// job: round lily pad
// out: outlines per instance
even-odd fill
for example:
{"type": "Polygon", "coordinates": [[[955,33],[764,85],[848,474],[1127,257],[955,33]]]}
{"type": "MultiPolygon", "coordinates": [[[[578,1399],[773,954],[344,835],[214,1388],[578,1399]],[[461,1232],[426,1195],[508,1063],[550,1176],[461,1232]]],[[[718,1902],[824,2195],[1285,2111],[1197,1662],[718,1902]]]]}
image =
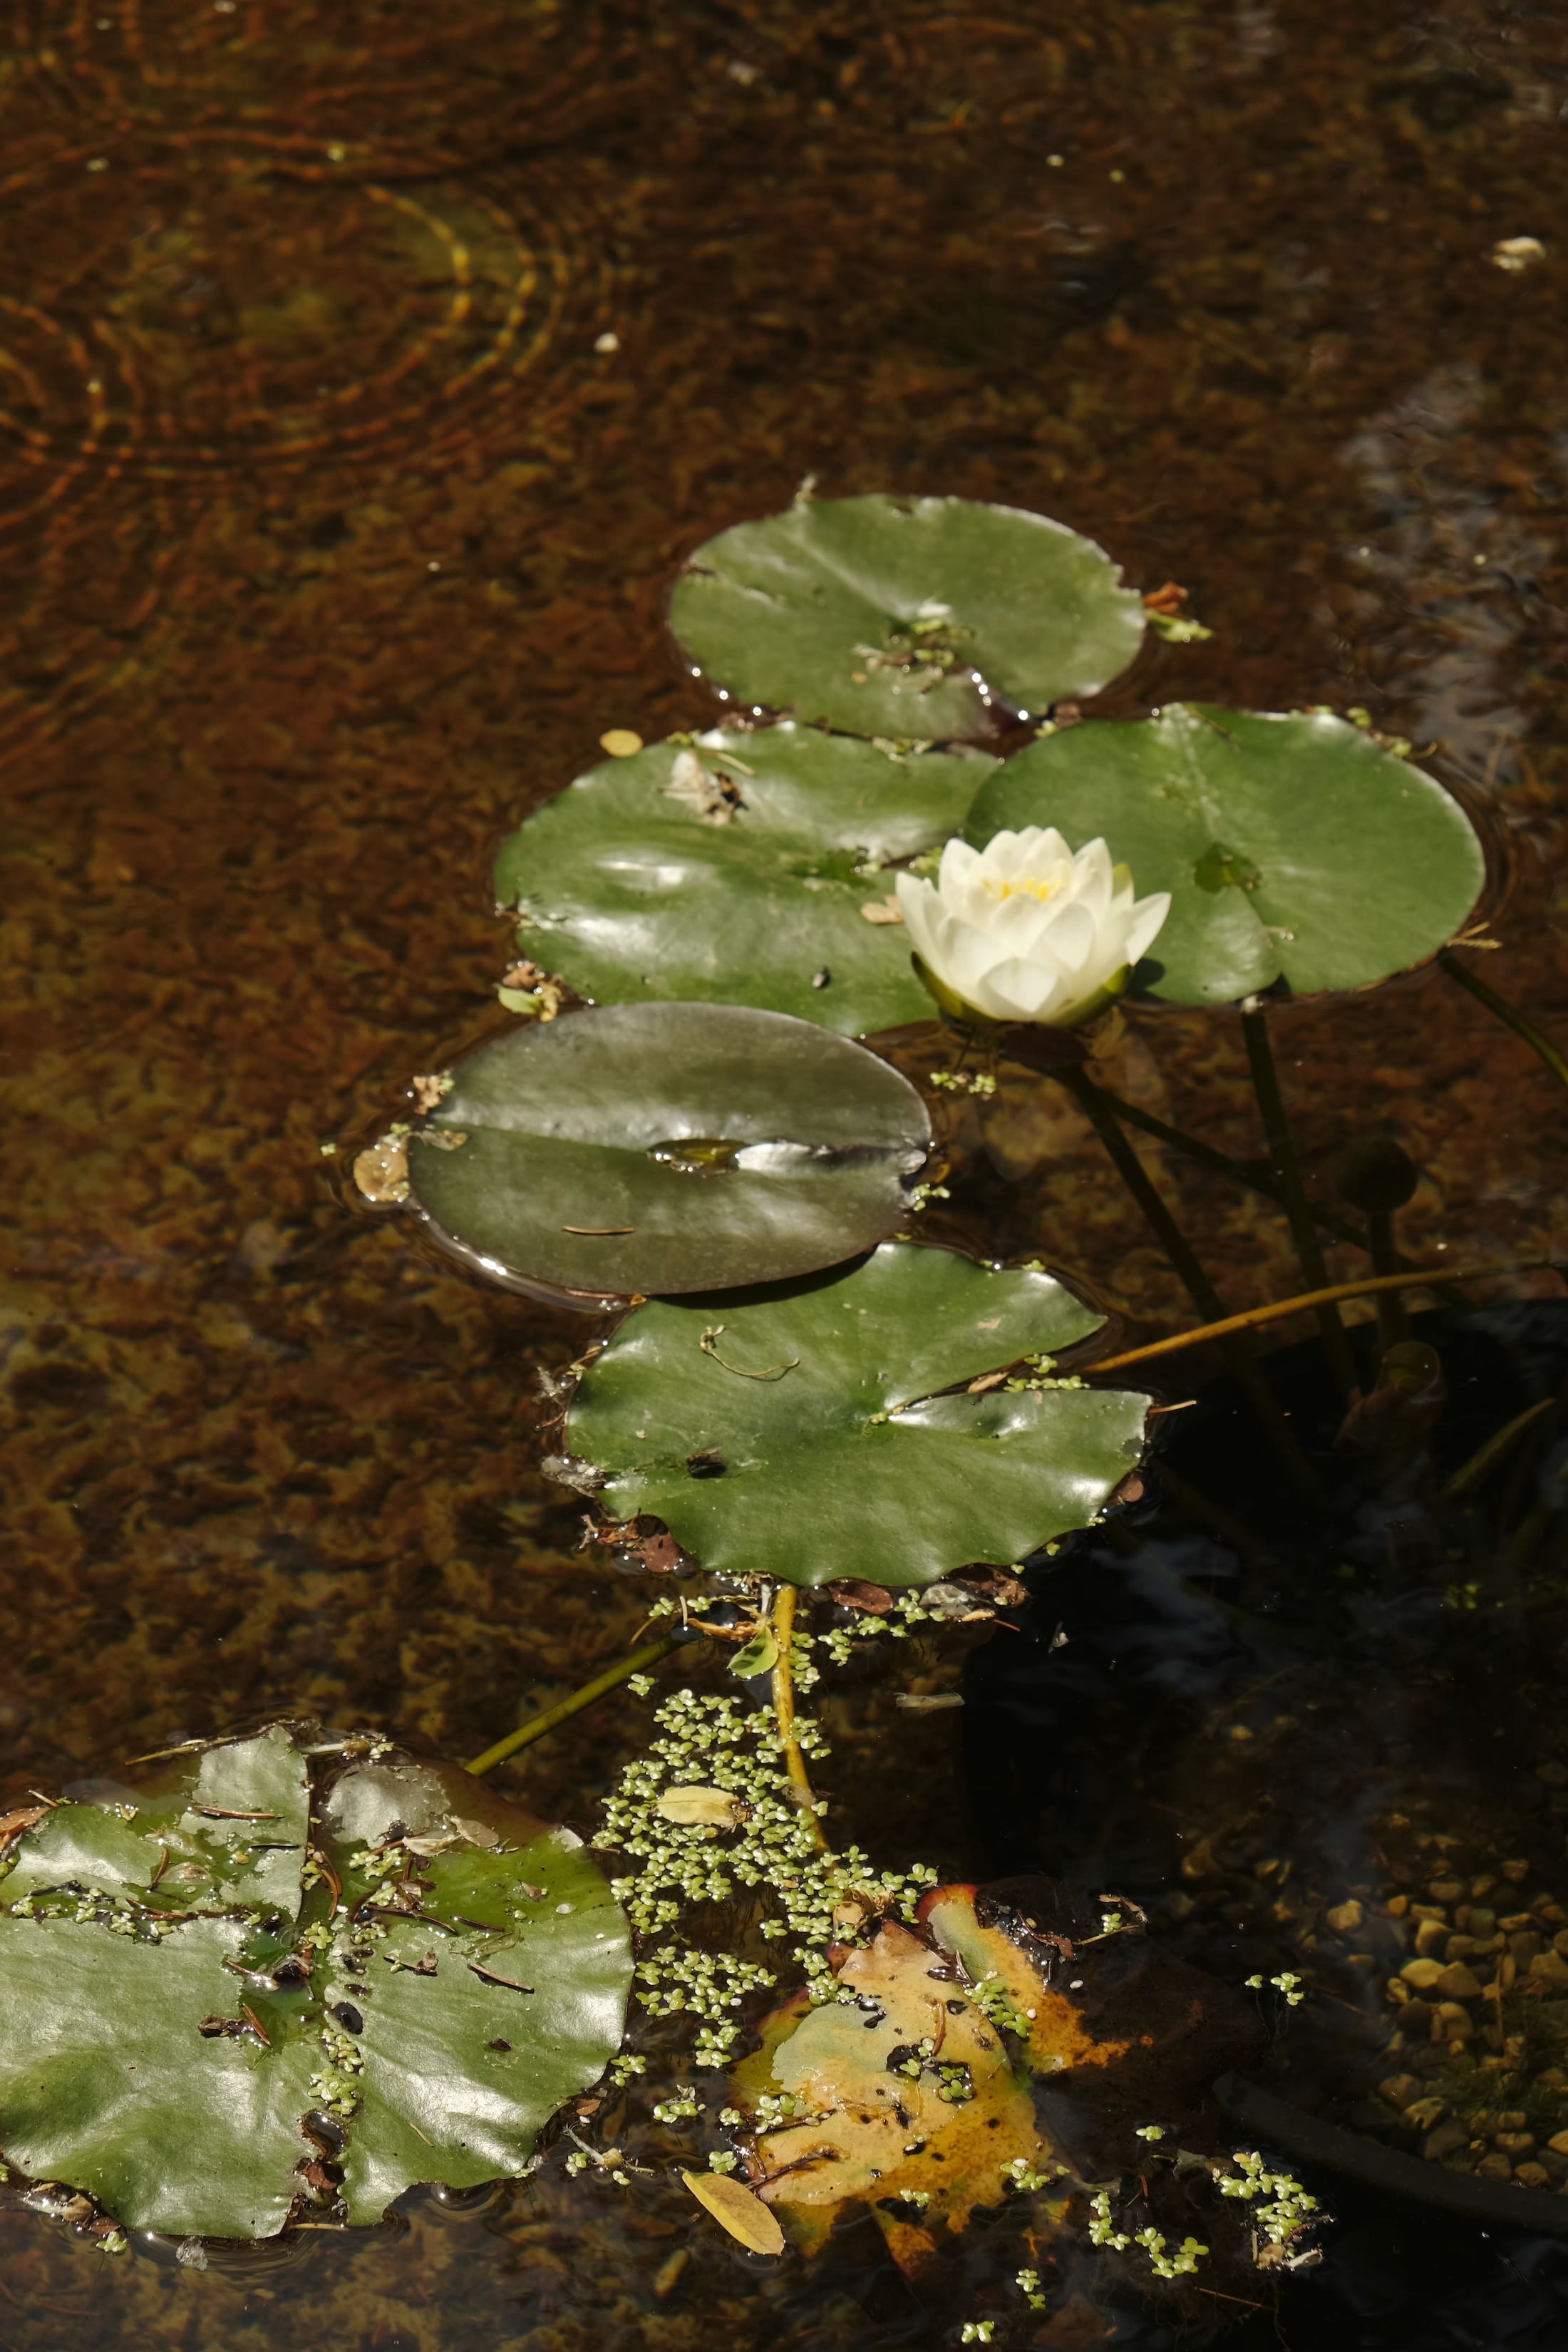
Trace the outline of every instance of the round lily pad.
{"type": "Polygon", "coordinates": [[[495,875],[499,901],[522,909],[519,946],[594,1001],[706,1000],[773,1009],[854,1035],[930,1017],[931,1002],[915,978],[886,866],[938,845],[961,828],[976,790],[996,763],[980,753],[900,752],[788,723],[753,730],[718,730],[599,764],[531,815],[502,847],[495,875]]]}
{"type": "Polygon", "coordinates": [[[1011,1564],[1039,1543],[1089,1521],[1141,1454],[1146,1399],[1128,1392],[1093,1391],[1033,1365],[1008,1380],[1004,1368],[1071,1346],[1100,1328],[1101,1318],[1044,1272],[994,1270],[939,1249],[889,1244],[847,1275],[743,1298],[648,1303],[626,1318],[583,1377],[568,1417],[567,1444],[605,1480],[597,1499],[614,1519],[653,1513],[704,1567],[812,1585],[847,1576],[890,1587],[924,1584],[969,1563],[1011,1564]]]}
{"type": "Polygon", "coordinates": [[[773,1013],[725,1005],[652,1003],[596,1008],[509,1034],[466,1058],[431,1119],[408,1140],[409,1190],[439,1240],[493,1278],[600,1296],[686,1291],[778,1279],[840,1262],[883,1238],[907,1210],[905,1181],[925,1160],[930,1127],[917,1090],[873,1054],[814,1024],[773,1013]]]}
{"type": "Polygon", "coordinates": [[[61,1803],[0,1824],[0,1965],[7,2019],[0,2042],[0,2155],[13,2173],[68,2185],[123,2227],[224,2237],[268,2237],[302,2214],[366,2224],[418,2181],[465,2187],[524,2171],[540,2128],[563,2102],[595,2080],[619,2045],[631,1969],[628,1931],[606,1884],[571,1832],[549,1829],[455,1767],[417,1762],[364,1736],[333,1739],[303,1724],[275,1724],[257,1736],[181,1753],[151,1778],[130,1775],[111,1801],[61,1803]]]}
{"type": "Polygon", "coordinates": [[[1139,893],[1171,892],[1170,912],[1134,983],[1168,1002],[1198,1004],[1237,1000],[1283,977],[1297,994],[1365,987],[1426,959],[1464,926],[1485,880],[1482,848],[1462,808],[1436,782],[1344,720],[1325,714],[1267,715],[1176,704],[1146,721],[1088,723],[1041,740],[1004,764],[982,789],[967,820],[966,838],[979,845],[1002,831],[1054,824],[1075,847],[1099,835],[1131,870],[1139,893]]]}
{"type": "Polygon", "coordinates": [[[694,669],[736,704],[764,706],[859,734],[921,741],[993,739],[993,699],[1036,717],[1059,700],[1097,692],[1136,656],[1145,627],[1142,602],[1098,545],[1061,525],[1023,509],[951,498],[875,496],[797,503],[782,514],[732,527],[696,551],[672,593],[670,626],[694,669]]]}

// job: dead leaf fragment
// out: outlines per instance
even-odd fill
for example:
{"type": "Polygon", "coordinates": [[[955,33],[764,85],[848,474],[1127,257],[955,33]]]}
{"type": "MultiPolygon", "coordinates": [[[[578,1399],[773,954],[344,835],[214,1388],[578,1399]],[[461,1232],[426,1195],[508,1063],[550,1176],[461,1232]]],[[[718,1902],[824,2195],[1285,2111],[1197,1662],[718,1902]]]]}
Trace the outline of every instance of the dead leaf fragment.
{"type": "Polygon", "coordinates": [[[784,2238],[778,2221],[759,2198],[739,2181],[721,2174],[700,2174],[682,2170],[681,2179],[690,2193],[732,2238],[753,2252],[775,2256],[784,2251],[784,2238]]]}
{"type": "Polygon", "coordinates": [[[684,747],[676,752],[669,783],[662,788],[664,795],[685,804],[700,822],[715,825],[726,825],[745,806],[742,794],[733,781],[720,770],[707,767],[692,750],[684,747]]]}
{"type": "Polygon", "coordinates": [[[861,918],[872,925],[902,925],[904,918],[896,896],[890,895],[881,899],[863,902],[859,909],[861,918]]]}
{"type": "Polygon", "coordinates": [[[0,1853],[45,1816],[53,1808],[49,1802],[43,1802],[32,1807],[22,1807],[0,1816],[0,1853]]]}

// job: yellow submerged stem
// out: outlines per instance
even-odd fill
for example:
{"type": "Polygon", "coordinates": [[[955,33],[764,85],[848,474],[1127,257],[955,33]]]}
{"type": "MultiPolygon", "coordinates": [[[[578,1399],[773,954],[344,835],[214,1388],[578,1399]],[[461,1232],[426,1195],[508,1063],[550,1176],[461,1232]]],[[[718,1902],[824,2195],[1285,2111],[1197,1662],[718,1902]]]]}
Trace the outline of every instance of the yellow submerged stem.
{"type": "Polygon", "coordinates": [[[1336,1285],[1268,1304],[1085,1366],[1084,1371],[1097,1376],[1139,1365],[1190,1347],[1326,1304],[1405,1288],[1456,1284],[1505,1275],[1549,1269],[1561,1271],[1559,1260],[1545,1258],[1457,1268],[1418,1269],[1336,1285]]]}
{"type": "Polygon", "coordinates": [[[792,1658],[792,1644],[797,1596],[795,1586],[782,1582],[775,1596],[770,1622],[778,1654],[772,1674],[772,1695],[775,1718],[784,1750],[786,1771],[798,1800],[811,1825],[814,1841],[820,1852],[827,1853],[829,1849],[796,1731],[792,1658]]]}

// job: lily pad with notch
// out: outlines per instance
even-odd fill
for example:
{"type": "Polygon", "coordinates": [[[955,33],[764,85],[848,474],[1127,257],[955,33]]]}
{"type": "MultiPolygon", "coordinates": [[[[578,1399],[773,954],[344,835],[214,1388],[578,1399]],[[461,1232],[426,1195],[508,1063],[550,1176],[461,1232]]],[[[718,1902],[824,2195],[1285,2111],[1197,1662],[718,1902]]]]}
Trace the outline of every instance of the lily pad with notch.
{"type": "Polygon", "coordinates": [[[520,950],[561,972],[579,993],[598,1003],[700,1000],[765,1007],[856,1035],[929,1017],[930,1003],[915,976],[885,867],[940,845],[961,828],[975,792],[996,763],[979,752],[898,751],[788,723],[753,730],[719,730],[598,764],[531,815],[502,846],[494,876],[499,902],[521,908],[520,950]]]}
{"type": "Polygon", "coordinates": [[[1324,713],[1275,715],[1175,704],[1143,722],[1091,722],[1041,740],[1004,763],[978,793],[965,834],[978,846],[1003,831],[1054,824],[1076,848],[1098,835],[1131,870],[1138,892],[1170,891],[1171,909],[1135,984],[1167,1003],[1200,1004],[1234,1001],[1284,980],[1296,994],[1364,988],[1426,960],[1464,927],[1486,879],[1482,847],[1463,809],[1439,783],[1350,723],[1324,713]]]}
{"type": "Polygon", "coordinates": [[[1058,700],[1093,694],[1127,667],[1141,648],[1145,625],[1142,601],[1095,542],[1045,517],[1018,509],[957,499],[874,495],[828,500],[801,499],[782,514],[736,525],[698,548],[673,590],[669,625],[694,669],[739,704],[766,707],[854,733],[928,741],[994,740],[994,700],[1037,717],[1058,700]]]}
{"type": "Polygon", "coordinates": [[[581,1380],[567,1422],[568,1444],[604,1481],[597,1500],[614,1520],[653,1514],[703,1567],[814,1585],[848,1575],[888,1588],[925,1584],[970,1563],[1008,1566],[1041,1542],[1089,1522],[1141,1455],[1146,1398],[1070,1384],[1038,1368],[971,1393],[967,1385],[1029,1356],[1055,1355],[1100,1329],[1102,1318],[1043,1271],[990,1269],[942,1249],[886,1244],[849,1273],[742,1297],[648,1303],[627,1316],[581,1380]]]}
{"type": "Polygon", "coordinates": [[[268,2238],[306,2212],[366,2224],[418,2181],[464,2188],[525,2171],[539,2131],[563,2102],[595,2081],[620,2043],[631,1966],[626,1924],[605,1882],[570,1832],[550,1829],[453,1766],[416,1761],[364,1735],[344,1739],[291,1722],[249,1738],[192,1748],[118,1782],[120,1800],[49,1806],[8,1840],[0,1866],[0,1975],[5,1986],[6,2032],[0,2039],[0,2154],[14,2175],[67,2185],[122,2227],[217,2237],[268,2238]]]}
{"type": "Polygon", "coordinates": [[[931,1141],[928,1118],[916,1089],[873,1054],[812,1024],[763,1010],[695,1003],[599,1007],[505,1035],[468,1056],[431,1118],[409,1140],[411,1195],[438,1240],[494,1280],[591,1295],[692,1291],[792,1276],[839,1262],[875,1244],[907,1213],[907,1182],[923,1163],[931,1141]]]}

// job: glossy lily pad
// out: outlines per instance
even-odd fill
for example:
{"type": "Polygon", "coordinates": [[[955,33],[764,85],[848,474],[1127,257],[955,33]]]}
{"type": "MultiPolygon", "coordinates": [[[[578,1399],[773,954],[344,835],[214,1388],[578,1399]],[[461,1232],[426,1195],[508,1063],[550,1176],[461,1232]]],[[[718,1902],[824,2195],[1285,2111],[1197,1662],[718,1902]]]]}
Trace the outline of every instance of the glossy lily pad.
{"type": "Polygon", "coordinates": [[[1031,825],[1056,825],[1075,848],[1099,835],[1131,871],[1139,893],[1171,892],[1171,910],[1134,984],[1170,1003],[1207,1003],[1237,1000],[1284,978],[1296,994],[1365,987],[1426,959],[1465,925],[1485,880],[1482,848],[1462,808],[1437,782],[1347,722],[1325,714],[1267,715],[1177,704],[1147,721],[1088,723],[1042,740],[1007,761],[980,791],[964,830],[972,844],[1031,825]]]}
{"type": "Polygon", "coordinates": [[[911,970],[908,939],[893,905],[888,864],[938,845],[961,828],[976,789],[996,764],[981,753],[901,753],[788,723],[754,730],[713,730],[689,743],[662,743],[595,767],[533,814],[502,847],[495,874],[498,899],[521,908],[521,950],[563,974],[582,995],[601,1003],[684,998],[766,1007],[856,1035],[929,1017],[930,1003],[911,970]]]}
{"type": "Polygon", "coordinates": [[[703,1567],[814,1585],[848,1575],[886,1587],[921,1585],[969,1563],[1010,1564],[1044,1540],[1089,1521],[1141,1454],[1145,1398],[1065,1384],[973,1383],[1025,1358],[1066,1349],[1099,1328],[1100,1318],[1044,1272],[992,1270],[945,1251],[889,1244],[847,1275],[744,1298],[649,1303],[625,1319],[582,1380],[568,1418],[568,1444],[605,1478],[598,1500],[614,1519],[655,1514],[703,1567]]]}
{"type": "Polygon", "coordinates": [[[923,1163],[931,1135],[920,1096],[899,1074],[866,1050],[808,1023],[763,1011],[698,1003],[602,1007],[510,1034],[468,1056],[433,1118],[408,1142],[409,1187],[439,1239],[492,1277],[596,1295],[689,1291],[782,1278],[839,1262],[881,1239],[906,1212],[905,1181],[923,1163]]]}
{"type": "Polygon", "coordinates": [[[954,499],[876,495],[832,500],[800,500],[784,513],[731,528],[696,551],[672,593],[670,626],[694,669],[738,705],[764,706],[861,735],[930,741],[993,739],[992,698],[1036,717],[1061,699],[1092,694],[1127,667],[1139,650],[1145,625],[1142,602],[1098,545],[1061,525],[1021,509],[954,499]]]}
{"type": "Polygon", "coordinates": [[[550,1829],[454,1767],[414,1761],[366,1738],[331,1739],[303,1725],[274,1725],[256,1737],[181,1753],[151,1777],[129,1775],[118,1801],[60,1803],[12,1834],[0,1883],[0,1974],[6,2011],[0,2047],[0,2154],[12,2173],[68,2185],[124,2227],[224,2237],[269,2237],[300,2214],[372,2223],[405,2188],[424,2180],[465,2187],[524,2171],[539,2130],[563,2101],[595,2080],[620,2043],[631,1965],[626,1927],[605,1881],[569,1832],[550,1829]]]}

